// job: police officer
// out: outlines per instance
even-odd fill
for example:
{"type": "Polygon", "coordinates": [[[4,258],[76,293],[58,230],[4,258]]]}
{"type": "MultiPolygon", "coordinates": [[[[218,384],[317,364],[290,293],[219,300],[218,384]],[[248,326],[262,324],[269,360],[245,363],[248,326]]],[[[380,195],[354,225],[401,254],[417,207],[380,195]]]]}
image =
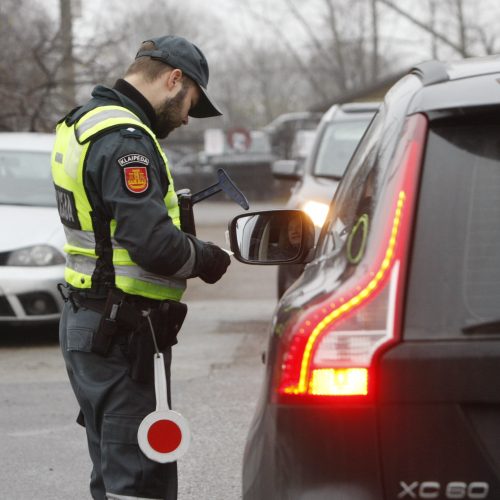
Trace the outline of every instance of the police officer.
{"type": "Polygon", "coordinates": [[[186,306],[180,302],[188,278],[199,277],[207,283],[219,281],[231,261],[223,249],[182,232],[177,198],[166,158],[157,140],[188,121],[188,117],[208,117],[222,114],[207,93],[209,70],[204,54],[185,38],[164,35],[144,42],[127,72],[113,87],[97,86],[87,104],[72,111],[58,124],[52,160],[52,169],[60,216],[67,238],[66,285],[61,290],[66,300],[60,324],[60,342],[70,381],[81,410],[78,421],[85,426],[93,467],[89,484],[93,499],[177,499],[177,471],[175,463],[161,464],[148,460],[137,446],[137,431],[141,420],[156,408],[153,375],[153,356],[157,347],[164,354],[170,401],[170,372],[171,350],[186,312],[186,306]]]}

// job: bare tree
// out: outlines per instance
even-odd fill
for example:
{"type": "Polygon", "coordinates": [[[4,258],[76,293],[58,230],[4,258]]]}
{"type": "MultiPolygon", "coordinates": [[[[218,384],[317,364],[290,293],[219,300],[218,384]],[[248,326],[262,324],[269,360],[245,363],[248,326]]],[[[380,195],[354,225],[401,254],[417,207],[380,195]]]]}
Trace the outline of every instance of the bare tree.
{"type": "Polygon", "coordinates": [[[437,0],[429,0],[429,24],[431,36],[431,55],[433,59],[438,59],[438,45],[435,33],[436,29],[436,20],[437,4],[437,0]]]}
{"type": "Polygon", "coordinates": [[[496,32],[492,32],[484,27],[477,25],[472,25],[470,28],[470,39],[471,43],[478,45],[482,53],[486,55],[492,55],[497,52],[498,42],[497,44],[498,37],[496,32]]]}
{"type": "MultiPolygon", "coordinates": [[[[113,68],[113,64],[103,68],[100,63],[106,48],[112,47],[115,41],[110,33],[102,32],[98,35],[94,36],[91,43],[79,44],[71,39],[71,29],[63,29],[43,10],[28,0],[2,0],[0,7],[0,14],[2,25],[0,32],[0,42],[6,55],[0,62],[0,130],[52,131],[60,117],[75,105],[75,91],[91,82],[95,82],[97,75],[102,76],[113,68]]],[[[71,24],[70,10],[64,10],[65,17],[64,21],[71,24]]]]}
{"type": "Polygon", "coordinates": [[[374,82],[378,78],[380,70],[379,65],[379,34],[377,2],[376,0],[371,0],[371,20],[372,42],[372,67],[371,76],[374,82]]]}
{"type": "Polygon", "coordinates": [[[73,47],[73,21],[72,2],[69,0],[59,0],[60,10],[60,24],[59,35],[61,43],[63,80],[61,84],[63,90],[63,94],[68,104],[74,106],[75,102],[75,77],[74,70],[73,47]]]}
{"type": "Polygon", "coordinates": [[[0,128],[4,130],[34,130],[47,128],[50,120],[50,97],[53,91],[55,76],[58,71],[59,62],[53,56],[57,36],[46,13],[24,0],[4,0],[0,7],[0,14],[2,21],[2,30],[0,30],[0,41],[5,55],[0,62],[0,128]],[[30,25],[30,37],[26,36],[26,24],[30,25]]]}
{"type": "Polygon", "coordinates": [[[284,14],[280,11],[279,17],[268,10],[258,10],[257,5],[245,3],[245,10],[254,20],[273,34],[277,41],[291,56],[303,73],[303,77],[308,81],[316,102],[332,100],[335,96],[365,86],[379,76],[388,66],[379,50],[379,18],[376,0],[316,0],[309,2],[301,2],[297,0],[281,0],[280,4],[284,7],[284,14]],[[291,34],[283,20],[284,15],[298,26],[291,34]],[[297,43],[297,39],[302,40],[302,44],[297,43]],[[302,34],[297,34],[299,28],[302,34]]]}
{"type": "MultiPolygon", "coordinates": [[[[210,89],[225,111],[224,125],[247,123],[257,127],[282,112],[306,109],[319,102],[331,102],[340,96],[361,89],[415,61],[415,32],[424,41],[430,36],[429,57],[469,56],[495,53],[498,49],[498,28],[499,8],[494,0],[429,0],[415,3],[410,0],[255,0],[251,3],[232,0],[234,9],[251,19],[253,28],[248,34],[229,37],[225,31],[225,13],[207,6],[203,13],[191,9],[188,2],[181,4],[173,0],[150,0],[128,4],[126,10],[113,9],[113,16],[98,15],[91,21],[93,34],[81,35],[85,30],[71,30],[71,15],[53,19],[34,0],[1,0],[0,5],[0,41],[5,55],[0,61],[0,130],[53,130],[56,121],[72,106],[87,99],[91,88],[98,83],[110,84],[125,71],[141,41],[168,33],[185,36],[199,45],[208,57],[212,71],[210,89]],[[398,35],[387,19],[391,18],[416,29],[398,35]]],[[[123,3],[119,0],[108,0],[102,9],[110,9],[123,3]]],[[[72,0],[60,0],[66,14],[72,0]]]]}
{"type": "MultiPolygon", "coordinates": [[[[127,9],[123,11],[119,17],[113,19],[112,32],[116,36],[121,33],[121,42],[114,52],[122,62],[129,63],[133,58],[141,42],[147,39],[168,34],[182,36],[202,46],[205,51],[208,46],[213,45],[216,38],[207,27],[217,25],[208,13],[203,15],[203,23],[193,21],[198,18],[188,3],[180,3],[173,0],[145,0],[141,2],[128,4],[127,9]]],[[[112,27],[108,25],[108,31],[112,27]]]]}
{"type": "Polygon", "coordinates": [[[233,48],[226,48],[223,58],[218,62],[217,67],[214,91],[225,112],[225,120],[227,124],[232,126],[239,125],[250,127],[256,127],[261,126],[269,122],[278,115],[294,109],[302,109],[304,102],[311,102],[310,87],[304,78],[303,70],[296,64],[295,59],[278,44],[246,40],[245,47],[245,57],[242,57],[241,49],[233,48]]]}
{"type": "Polygon", "coordinates": [[[455,16],[457,21],[458,27],[458,33],[459,45],[461,54],[466,54],[468,49],[467,30],[464,15],[464,0],[451,0],[451,6],[454,11],[455,9],[455,16]]]}
{"type": "MultiPolygon", "coordinates": [[[[409,11],[401,7],[401,3],[396,4],[393,0],[377,0],[382,4],[396,12],[401,16],[406,19],[419,28],[431,34],[433,39],[441,42],[454,50],[462,57],[468,57],[472,55],[468,47],[466,35],[466,29],[464,15],[464,0],[451,0],[451,4],[455,12],[453,16],[450,11],[450,18],[458,21],[458,26],[459,32],[458,41],[456,41],[444,33],[436,29],[435,24],[429,24],[419,19],[409,11]]],[[[431,3],[433,15],[433,19],[435,19],[436,7],[436,3],[431,3]]],[[[448,9],[450,6],[450,2],[448,2],[448,9]]]]}
{"type": "Polygon", "coordinates": [[[41,7],[29,0],[3,0],[0,4],[0,17],[1,21],[0,40],[5,55],[0,62],[0,130],[53,130],[58,119],[78,102],[88,98],[89,89],[99,82],[112,83],[113,79],[122,74],[133,58],[134,51],[146,36],[163,34],[168,21],[172,27],[188,26],[188,13],[182,13],[180,9],[158,9],[158,2],[143,4],[146,14],[142,17],[138,12],[133,23],[129,17],[104,24],[103,19],[97,19],[94,26],[94,34],[86,39],[75,38],[72,28],[71,0],[60,0],[61,15],[59,20],[52,19],[41,7]],[[137,29],[142,25],[144,30],[137,29]]]}
{"type": "Polygon", "coordinates": [[[304,57],[292,42],[282,31],[278,23],[271,19],[265,14],[253,9],[252,5],[248,3],[244,4],[244,5],[249,15],[253,17],[255,21],[266,26],[276,37],[288,53],[293,59],[298,68],[303,72],[305,78],[307,78],[313,90],[319,94],[323,98],[328,97],[324,93],[324,88],[317,76],[315,71],[311,71],[311,67],[307,63],[304,57]]]}

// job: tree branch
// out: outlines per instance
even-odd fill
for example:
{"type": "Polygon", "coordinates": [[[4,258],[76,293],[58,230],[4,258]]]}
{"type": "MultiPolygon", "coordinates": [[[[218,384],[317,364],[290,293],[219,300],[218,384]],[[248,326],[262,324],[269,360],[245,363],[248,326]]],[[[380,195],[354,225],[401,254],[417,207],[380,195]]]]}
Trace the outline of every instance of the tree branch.
{"type": "Polygon", "coordinates": [[[318,37],[315,34],[311,26],[297,8],[293,2],[293,0],[285,0],[286,3],[292,14],[303,28],[312,42],[317,51],[334,65],[337,62],[331,58],[329,53],[322,44],[318,37]]]}
{"type": "Polygon", "coordinates": [[[405,11],[398,6],[394,4],[391,0],[377,0],[382,4],[393,10],[420,28],[431,34],[444,43],[459,53],[462,57],[468,57],[472,55],[465,48],[454,42],[442,34],[436,31],[431,27],[419,20],[409,13],[405,11]]]}
{"type": "Polygon", "coordinates": [[[340,36],[338,28],[337,23],[336,13],[333,4],[333,0],[324,0],[326,6],[328,11],[329,24],[331,28],[334,42],[334,48],[339,69],[340,73],[340,85],[341,91],[345,91],[347,87],[347,74],[342,45],[343,43],[340,36]]]}
{"type": "Polygon", "coordinates": [[[245,7],[248,13],[257,20],[262,22],[268,26],[278,37],[292,56],[299,67],[307,77],[314,89],[316,91],[320,94],[322,99],[327,99],[328,97],[324,91],[324,86],[315,78],[314,73],[303,61],[299,54],[291,43],[283,34],[279,28],[269,19],[251,9],[249,5],[245,3],[245,7]]]}

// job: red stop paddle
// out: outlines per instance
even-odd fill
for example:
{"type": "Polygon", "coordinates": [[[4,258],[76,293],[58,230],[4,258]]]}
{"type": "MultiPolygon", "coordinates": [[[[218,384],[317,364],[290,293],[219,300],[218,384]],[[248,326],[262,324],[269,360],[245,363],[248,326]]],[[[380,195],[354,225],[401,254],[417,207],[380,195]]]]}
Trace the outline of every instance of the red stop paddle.
{"type": "Polygon", "coordinates": [[[154,376],[156,400],[156,410],[145,417],[140,424],[138,431],[138,443],[141,450],[149,459],[161,463],[173,462],[182,457],[188,450],[190,439],[190,430],[186,419],[180,414],[172,410],[168,407],[165,368],[162,354],[157,352],[154,356],[154,376]]]}

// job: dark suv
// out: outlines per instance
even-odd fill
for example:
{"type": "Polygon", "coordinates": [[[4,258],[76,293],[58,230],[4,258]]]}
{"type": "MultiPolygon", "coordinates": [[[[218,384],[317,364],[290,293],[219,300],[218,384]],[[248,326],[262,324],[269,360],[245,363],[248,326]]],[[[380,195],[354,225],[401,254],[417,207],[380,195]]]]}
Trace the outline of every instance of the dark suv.
{"type": "MultiPolygon", "coordinates": [[[[266,358],[265,383],[248,438],[243,464],[243,499],[252,500],[500,499],[500,57],[491,57],[451,63],[430,62],[419,65],[390,90],[353,157],[335,194],[316,249],[310,251],[312,224],[301,214],[285,211],[239,216],[231,224],[232,248],[242,261],[253,263],[309,262],[302,276],[283,297],[275,315],[266,358]],[[273,257],[254,241],[245,251],[245,238],[268,220],[267,236],[277,232],[272,220],[292,220],[302,228],[302,240],[287,258],[273,257]]],[[[281,246],[281,237],[269,237],[265,245],[281,246]]]]}

